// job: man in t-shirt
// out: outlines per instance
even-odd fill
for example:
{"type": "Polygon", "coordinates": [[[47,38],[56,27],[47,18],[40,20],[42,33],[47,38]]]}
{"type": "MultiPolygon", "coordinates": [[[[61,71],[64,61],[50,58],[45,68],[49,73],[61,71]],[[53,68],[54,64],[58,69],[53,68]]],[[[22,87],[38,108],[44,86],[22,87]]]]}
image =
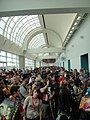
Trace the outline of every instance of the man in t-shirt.
{"type": "Polygon", "coordinates": [[[29,92],[27,85],[29,81],[28,74],[23,74],[22,78],[23,76],[22,80],[23,79],[22,85],[21,83],[20,87],[20,91],[22,102],[22,104],[27,96],[28,96],[29,92]]]}
{"type": "Polygon", "coordinates": [[[40,87],[41,97],[40,95],[41,103],[42,117],[43,120],[50,120],[51,118],[51,110],[50,106],[51,108],[49,98],[50,96],[48,91],[49,83],[49,79],[48,81],[46,72],[42,72],[41,76],[42,80],[41,81],[38,85],[39,89],[40,87]]]}

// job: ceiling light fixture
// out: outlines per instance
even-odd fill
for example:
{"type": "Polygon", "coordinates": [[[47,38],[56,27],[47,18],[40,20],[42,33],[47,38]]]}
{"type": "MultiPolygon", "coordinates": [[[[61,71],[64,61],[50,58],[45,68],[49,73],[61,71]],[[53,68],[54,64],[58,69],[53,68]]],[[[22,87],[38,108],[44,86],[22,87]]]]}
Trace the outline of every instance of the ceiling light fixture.
{"type": "MultiPolygon", "coordinates": [[[[67,43],[68,45],[68,42],[75,32],[75,31],[79,29],[80,25],[79,23],[86,18],[87,14],[87,13],[83,14],[80,14],[77,16],[76,17],[68,33],[63,45],[65,47],[67,43]]],[[[82,38],[84,37],[79,37],[82,38]]]]}
{"type": "Polygon", "coordinates": [[[68,39],[69,38],[66,38],[66,42],[68,39]]]}
{"type": "Polygon", "coordinates": [[[70,31],[71,34],[73,31],[70,31]]]}
{"type": "Polygon", "coordinates": [[[71,36],[70,32],[68,35],[69,36],[71,36]]]}
{"type": "Polygon", "coordinates": [[[67,39],[69,39],[69,36],[67,36],[67,39]]]}
{"type": "Polygon", "coordinates": [[[74,25],[77,25],[77,22],[75,22],[74,25]]]}
{"type": "Polygon", "coordinates": [[[77,20],[80,20],[81,18],[81,16],[79,16],[78,15],[77,20]]]}
{"type": "Polygon", "coordinates": [[[76,27],[72,27],[72,30],[76,29],[74,28],[76,27]]]}

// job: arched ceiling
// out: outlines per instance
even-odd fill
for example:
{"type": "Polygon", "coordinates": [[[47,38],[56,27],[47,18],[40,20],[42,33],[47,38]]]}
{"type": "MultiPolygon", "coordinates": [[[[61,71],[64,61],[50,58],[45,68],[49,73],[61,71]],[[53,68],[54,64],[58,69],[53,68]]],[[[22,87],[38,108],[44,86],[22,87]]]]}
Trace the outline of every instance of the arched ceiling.
{"type": "Polygon", "coordinates": [[[23,42],[25,37],[28,33],[29,32],[36,28],[41,26],[39,20],[38,15],[31,15],[27,16],[18,16],[6,17],[2,17],[0,23],[0,29],[1,27],[0,31],[1,35],[2,35],[8,39],[22,47],[23,42]]]}
{"type": "Polygon", "coordinates": [[[58,57],[58,55],[60,55],[63,49],[63,43],[64,43],[69,32],[71,28],[73,23],[75,22],[76,18],[79,15],[76,13],[70,13],[68,14],[54,14],[36,15],[32,15],[18,16],[4,17],[0,18],[0,34],[5,37],[6,41],[10,40],[9,41],[16,44],[23,49],[24,53],[26,52],[29,53],[37,58],[41,59],[46,57],[47,58],[51,56],[52,57],[58,57]]]}

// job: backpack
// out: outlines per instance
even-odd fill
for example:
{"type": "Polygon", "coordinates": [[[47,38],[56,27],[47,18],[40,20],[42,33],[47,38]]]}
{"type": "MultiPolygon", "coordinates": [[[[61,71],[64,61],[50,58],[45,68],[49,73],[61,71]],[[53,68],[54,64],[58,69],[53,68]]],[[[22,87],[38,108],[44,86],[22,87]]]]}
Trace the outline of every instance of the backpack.
{"type": "Polygon", "coordinates": [[[4,100],[0,105],[0,119],[1,119],[3,115],[7,120],[14,120],[15,114],[17,112],[18,108],[18,101],[15,100],[14,102],[11,98],[8,98],[4,99],[4,100]]]}
{"type": "Polygon", "coordinates": [[[86,92],[86,93],[82,98],[80,104],[79,109],[84,109],[82,110],[86,111],[90,112],[90,93],[86,92]]]}

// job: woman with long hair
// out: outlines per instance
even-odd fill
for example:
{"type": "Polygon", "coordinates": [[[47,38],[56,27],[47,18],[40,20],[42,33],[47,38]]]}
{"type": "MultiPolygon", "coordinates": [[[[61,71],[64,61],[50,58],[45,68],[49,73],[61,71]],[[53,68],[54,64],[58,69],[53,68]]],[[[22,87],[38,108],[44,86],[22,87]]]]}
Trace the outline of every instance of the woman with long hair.
{"type": "Polygon", "coordinates": [[[41,114],[40,109],[40,102],[38,96],[39,98],[39,94],[40,90],[38,89],[34,89],[32,95],[33,96],[29,96],[25,99],[24,104],[25,116],[25,120],[40,120],[41,119],[40,116],[40,112],[41,114]]]}

